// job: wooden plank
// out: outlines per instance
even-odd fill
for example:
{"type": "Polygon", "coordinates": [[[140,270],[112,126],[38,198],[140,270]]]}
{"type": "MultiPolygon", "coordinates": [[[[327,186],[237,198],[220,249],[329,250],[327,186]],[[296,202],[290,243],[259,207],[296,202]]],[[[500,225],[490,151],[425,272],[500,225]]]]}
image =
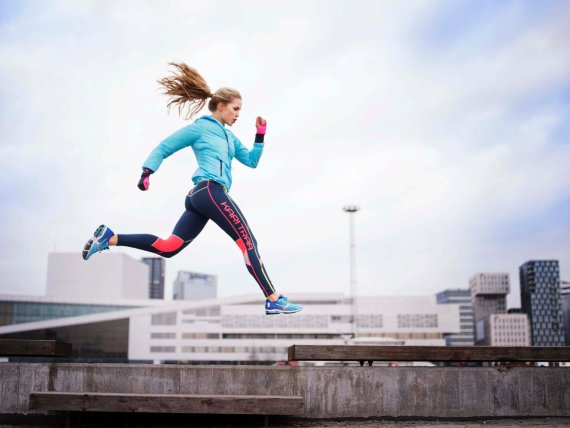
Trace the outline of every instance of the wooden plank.
{"type": "Polygon", "coordinates": [[[288,356],[290,361],[468,361],[535,362],[559,362],[570,361],[570,347],[510,347],[488,346],[372,346],[350,345],[293,345],[288,348],[288,356]]]}
{"type": "Polygon", "coordinates": [[[53,340],[28,340],[6,339],[0,339],[0,355],[5,356],[43,356],[66,357],[71,356],[72,348],[71,344],[65,342],[53,340]]]}
{"type": "Polygon", "coordinates": [[[102,393],[40,392],[32,392],[30,396],[29,407],[33,410],[67,411],[110,412],[178,413],[235,414],[288,415],[304,415],[304,399],[299,396],[254,396],[155,394],[102,393]]]}

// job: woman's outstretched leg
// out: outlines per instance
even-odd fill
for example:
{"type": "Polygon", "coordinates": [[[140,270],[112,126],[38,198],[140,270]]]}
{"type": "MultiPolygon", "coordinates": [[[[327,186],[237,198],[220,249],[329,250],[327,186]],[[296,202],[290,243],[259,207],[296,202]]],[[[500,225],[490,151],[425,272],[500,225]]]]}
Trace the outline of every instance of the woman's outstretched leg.
{"type": "Polygon", "coordinates": [[[114,245],[131,247],[157,254],[164,257],[169,258],[177,254],[190,244],[203,229],[207,222],[208,218],[195,211],[189,206],[187,201],[186,211],[182,215],[176,225],[172,233],[167,239],[163,239],[151,234],[115,234],[109,227],[102,225],[95,231],[94,235],[86,244],[83,251],[83,258],[86,260],[96,252],[100,252],[114,245]]]}

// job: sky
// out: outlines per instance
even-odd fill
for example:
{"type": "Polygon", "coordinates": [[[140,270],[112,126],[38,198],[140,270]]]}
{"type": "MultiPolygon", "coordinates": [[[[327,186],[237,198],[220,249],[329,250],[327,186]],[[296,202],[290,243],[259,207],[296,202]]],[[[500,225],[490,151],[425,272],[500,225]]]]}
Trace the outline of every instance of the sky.
{"type": "MultiPolygon", "coordinates": [[[[234,162],[232,195],[249,221],[271,280],[280,292],[349,292],[349,219],[342,207],[351,203],[361,207],[355,218],[357,294],[363,295],[417,295],[468,287],[469,278],[478,272],[509,272],[511,283],[508,307],[520,306],[518,269],[526,260],[559,259],[562,279],[570,278],[570,2],[521,0],[287,1],[32,1],[0,0],[0,194],[2,237],[0,249],[0,294],[44,295],[48,252],[80,252],[98,224],[105,223],[118,233],[150,233],[167,238],[182,213],[196,163],[191,149],[169,157],[151,178],[151,190],[142,193],[136,187],[144,160],[161,140],[190,122],[169,111],[156,81],[170,74],[169,61],[182,61],[198,69],[213,90],[226,85],[240,90],[244,109],[232,130],[248,147],[253,145],[256,115],[268,119],[265,151],[256,170],[234,162]]],[[[180,269],[218,275],[220,297],[256,292],[259,288],[245,268],[239,248],[211,221],[199,237],[179,255],[166,261],[166,296],[170,299],[172,283],[180,269]]],[[[139,258],[150,254],[120,246],[112,249],[139,258]]]]}

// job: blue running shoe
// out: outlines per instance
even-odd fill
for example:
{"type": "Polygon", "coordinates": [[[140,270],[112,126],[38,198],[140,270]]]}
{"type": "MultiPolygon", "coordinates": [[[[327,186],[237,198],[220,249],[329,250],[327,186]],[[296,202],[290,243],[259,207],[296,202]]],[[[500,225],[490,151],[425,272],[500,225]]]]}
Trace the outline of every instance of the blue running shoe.
{"type": "Polygon", "coordinates": [[[290,314],[298,312],[304,309],[302,305],[292,303],[288,301],[287,297],[280,295],[279,299],[273,303],[267,298],[265,306],[266,315],[283,314],[290,314]]]}
{"type": "Polygon", "coordinates": [[[104,225],[100,225],[96,230],[93,237],[87,241],[84,247],[82,254],[84,260],[88,260],[91,256],[97,252],[100,252],[106,249],[109,249],[109,239],[115,234],[111,229],[104,225]]]}

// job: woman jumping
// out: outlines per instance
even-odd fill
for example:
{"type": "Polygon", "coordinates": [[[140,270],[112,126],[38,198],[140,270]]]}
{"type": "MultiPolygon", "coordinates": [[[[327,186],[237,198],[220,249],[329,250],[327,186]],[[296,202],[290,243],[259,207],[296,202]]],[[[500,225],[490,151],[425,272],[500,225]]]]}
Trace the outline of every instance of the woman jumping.
{"type": "Polygon", "coordinates": [[[233,158],[252,168],[256,168],[263,151],[267,122],[259,116],[256,120],[257,131],[252,151],[247,149],[225,125],[232,126],[238,118],[242,105],[241,94],[234,89],[225,87],[212,93],[207,83],[197,71],[183,63],[171,63],[176,69],[173,75],[159,81],[170,99],[167,106],[177,105],[180,114],[187,107],[186,119],[190,118],[202,109],[208,99],[208,108],[212,114],[203,116],[165,139],[150,154],[143,165],[138,187],[143,191],[149,190],[149,176],[156,172],[165,158],[186,147],[191,147],[197,159],[198,167],[192,177],[195,187],[186,195],[185,210],[168,238],[162,239],[150,234],[115,234],[109,227],[102,225],[97,228],[92,238],[88,240],[83,250],[83,257],[86,261],[94,254],[115,245],[136,248],[169,258],[177,254],[195,239],[211,218],[237,245],[243,254],[247,269],[257,282],[266,297],[265,314],[289,314],[301,311],[302,306],[288,301],[286,297],[276,291],[261,260],[256,240],[242,212],[228,193],[232,183],[231,164],[233,158]]]}

